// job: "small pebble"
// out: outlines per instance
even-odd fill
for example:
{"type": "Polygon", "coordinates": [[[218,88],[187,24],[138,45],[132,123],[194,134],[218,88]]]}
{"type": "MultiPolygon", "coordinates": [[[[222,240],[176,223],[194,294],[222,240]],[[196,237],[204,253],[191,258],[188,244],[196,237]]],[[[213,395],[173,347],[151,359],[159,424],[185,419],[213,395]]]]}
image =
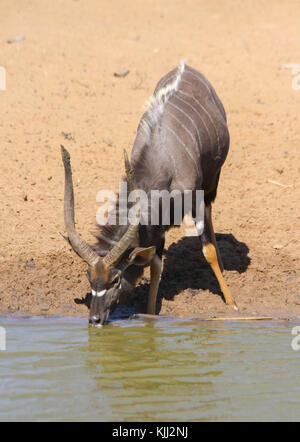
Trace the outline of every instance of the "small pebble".
{"type": "Polygon", "coordinates": [[[106,145],[110,147],[113,145],[113,141],[110,139],[106,139],[104,140],[103,140],[106,145]]]}
{"type": "Polygon", "coordinates": [[[122,68],[119,72],[115,72],[114,75],[115,77],[122,78],[126,77],[129,73],[130,71],[129,69],[124,67],[125,68],[122,68]]]}
{"type": "Polygon", "coordinates": [[[11,44],[14,43],[19,42],[25,39],[25,34],[22,34],[20,35],[15,38],[7,40],[7,43],[11,44]]]}
{"type": "Polygon", "coordinates": [[[273,246],[274,249],[279,250],[283,248],[284,246],[280,244],[277,244],[273,246]]]}

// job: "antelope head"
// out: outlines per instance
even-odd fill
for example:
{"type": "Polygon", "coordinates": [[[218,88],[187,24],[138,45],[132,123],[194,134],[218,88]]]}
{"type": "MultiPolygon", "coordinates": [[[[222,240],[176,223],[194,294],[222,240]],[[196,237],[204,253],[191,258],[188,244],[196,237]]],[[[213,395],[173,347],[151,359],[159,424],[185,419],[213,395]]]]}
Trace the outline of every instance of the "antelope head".
{"type": "MultiPolygon", "coordinates": [[[[133,287],[129,284],[124,276],[126,269],[133,264],[141,266],[148,265],[155,255],[156,247],[150,247],[144,248],[131,246],[138,243],[138,237],[139,223],[129,226],[126,232],[120,240],[108,253],[104,258],[98,255],[77,233],[75,226],[74,196],[70,155],[65,148],[61,146],[62,157],[65,173],[64,214],[65,226],[68,236],[64,238],[68,241],[72,248],[88,265],[87,276],[91,286],[92,296],[89,321],[93,326],[102,326],[106,321],[119,302],[121,295],[124,295],[124,291],[130,292],[133,287]]],[[[133,171],[125,151],[124,150],[125,162],[125,168],[129,190],[135,190],[137,187],[133,171]]],[[[140,203],[136,202],[136,209],[137,219],[140,219],[140,203]]]]}

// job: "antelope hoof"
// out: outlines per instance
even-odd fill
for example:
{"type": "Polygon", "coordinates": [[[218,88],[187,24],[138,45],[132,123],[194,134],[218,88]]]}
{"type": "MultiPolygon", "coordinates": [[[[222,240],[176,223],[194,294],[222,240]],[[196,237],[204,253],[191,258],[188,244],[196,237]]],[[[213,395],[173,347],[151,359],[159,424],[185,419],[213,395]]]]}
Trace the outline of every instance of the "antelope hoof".
{"type": "Polygon", "coordinates": [[[234,302],[236,301],[231,301],[233,302],[227,302],[226,305],[233,307],[233,308],[235,311],[239,311],[239,309],[236,303],[234,302]]]}

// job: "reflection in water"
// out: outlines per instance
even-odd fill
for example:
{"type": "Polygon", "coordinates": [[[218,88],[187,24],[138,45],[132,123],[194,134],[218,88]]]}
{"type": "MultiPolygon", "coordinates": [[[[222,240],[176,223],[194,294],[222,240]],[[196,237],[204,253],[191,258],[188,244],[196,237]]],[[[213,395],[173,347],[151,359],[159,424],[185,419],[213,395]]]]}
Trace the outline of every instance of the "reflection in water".
{"type": "MultiPolygon", "coordinates": [[[[122,411],[122,418],[126,420],[167,420],[187,418],[192,419],[199,417],[201,408],[211,406],[206,403],[205,398],[213,395],[213,384],[212,380],[223,373],[210,367],[211,362],[202,357],[201,345],[209,340],[214,341],[215,330],[207,328],[204,332],[198,327],[191,327],[191,322],[186,326],[181,324],[178,331],[178,324],[168,321],[163,325],[153,321],[149,321],[145,327],[143,323],[122,329],[112,326],[98,330],[94,328],[89,329],[89,337],[88,350],[86,354],[86,363],[91,375],[95,379],[97,387],[111,407],[111,414],[116,417],[122,411]]],[[[212,349],[215,364],[219,362],[217,350],[212,349]]]]}
{"type": "Polygon", "coordinates": [[[33,318],[29,319],[2,319],[0,323],[7,330],[7,352],[0,352],[0,420],[74,420],[121,421],[264,420],[300,420],[300,388],[298,380],[300,353],[291,350],[291,324],[273,323],[239,324],[170,320],[162,318],[154,321],[148,320],[116,321],[102,329],[88,328],[85,320],[68,318],[54,319],[33,318]]]}

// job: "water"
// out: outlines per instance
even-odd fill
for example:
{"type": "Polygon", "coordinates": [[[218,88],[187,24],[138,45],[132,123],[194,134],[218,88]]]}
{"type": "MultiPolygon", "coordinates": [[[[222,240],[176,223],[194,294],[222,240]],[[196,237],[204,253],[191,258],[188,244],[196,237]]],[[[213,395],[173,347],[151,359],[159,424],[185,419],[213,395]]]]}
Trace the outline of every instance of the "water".
{"type": "Polygon", "coordinates": [[[103,329],[87,328],[87,320],[70,318],[42,318],[20,319],[0,319],[0,325],[5,327],[7,335],[7,351],[0,353],[0,420],[45,421],[203,421],[279,420],[300,421],[300,384],[299,380],[300,352],[293,351],[291,347],[293,325],[289,323],[223,323],[160,319],[156,321],[134,320],[115,321],[103,329]]]}

